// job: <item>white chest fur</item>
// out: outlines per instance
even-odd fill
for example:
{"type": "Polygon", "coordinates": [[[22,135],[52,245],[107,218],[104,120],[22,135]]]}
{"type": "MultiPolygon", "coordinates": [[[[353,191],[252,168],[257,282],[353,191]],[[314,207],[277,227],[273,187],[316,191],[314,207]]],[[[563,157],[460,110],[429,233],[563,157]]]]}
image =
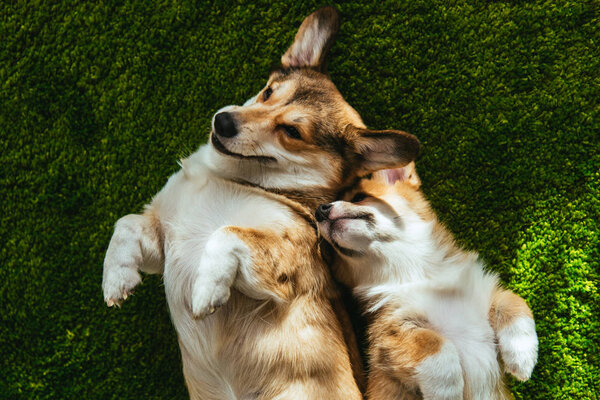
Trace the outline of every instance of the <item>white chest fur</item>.
{"type": "MultiPolygon", "coordinates": [[[[200,386],[209,391],[204,394],[197,393],[200,397],[237,398],[244,389],[232,387],[234,379],[231,367],[219,352],[221,346],[224,309],[203,320],[193,319],[189,307],[189,299],[193,281],[198,277],[198,267],[207,242],[213,233],[225,226],[265,229],[278,233],[294,223],[292,211],[281,203],[245,186],[222,180],[207,167],[197,153],[182,163],[183,168],[171,177],[163,189],[157,194],[149,208],[160,219],[164,234],[165,265],[164,272],[165,290],[173,322],[178,334],[189,389],[200,386]],[[197,380],[198,385],[193,384],[192,380],[197,380]]],[[[223,308],[234,308],[230,303],[223,308]]]]}

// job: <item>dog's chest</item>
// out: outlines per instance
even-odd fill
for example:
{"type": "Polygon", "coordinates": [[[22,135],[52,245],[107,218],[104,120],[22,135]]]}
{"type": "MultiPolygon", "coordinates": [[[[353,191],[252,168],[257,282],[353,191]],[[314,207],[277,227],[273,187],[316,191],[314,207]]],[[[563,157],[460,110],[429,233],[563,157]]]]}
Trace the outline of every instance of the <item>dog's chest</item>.
{"type": "MultiPolygon", "coordinates": [[[[192,319],[186,299],[190,299],[191,283],[196,275],[206,242],[215,231],[222,227],[231,226],[264,229],[281,233],[294,224],[295,214],[287,206],[256,191],[241,185],[233,184],[217,179],[190,179],[180,172],[173,176],[154,200],[150,207],[159,214],[165,231],[165,263],[164,276],[165,290],[173,322],[178,332],[184,363],[196,372],[186,374],[194,377],[216,391],[223,391],[223,398],[228,398],[224,394],[231,390],[237,392],[232,382],[237,380],[226,360],[230,360],[237,347],[227,343],[231,340],[230,325],[224,332],[222,315],[239,312],[243,295],[238,293],[218,313],[202,321],[192,319]]],[[[237,319],[244,321],[249,316],[245,315],[237,319]]]]}
{"type": "Polygon", "coordinates": [[[220,228],[227,226],[232,226],[261,229],[280,232],[294,223],[294,216],[292,211],[282,203],[248,187],[209,177],[190,179],[180,172],[172,177],[153,202],[152,207],[157,208],[165,230],[165,243],[167,259],[184,257],[188,252],[190,256],[198,257],[210,235],[220,228]]]}

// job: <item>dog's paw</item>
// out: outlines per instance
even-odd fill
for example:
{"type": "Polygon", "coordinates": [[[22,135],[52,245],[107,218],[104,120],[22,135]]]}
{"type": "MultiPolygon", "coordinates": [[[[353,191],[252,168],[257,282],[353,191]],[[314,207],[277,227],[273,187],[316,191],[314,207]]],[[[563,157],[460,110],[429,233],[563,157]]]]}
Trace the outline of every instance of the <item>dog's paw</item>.
{"type": "Polygon", "coordinates": [[[113,268],[105,268],[103,278],[103,282],[102,284],[105,302],[109,307],[118,306],[132,294],[134,289],[141,281],[141,277],[138,271],[135,269],[127,267],[118,266],[113,268]]]}
{"type": "Polygon", "coordinates": [[[204,250],[198,269],[198,275],[195,280],[192,287],[191,308],[192,313],[195,318],[203,318],[215,312],[216,310],[227,302],[230,296],[230,289],[237,274],[240,261],[240,241],[236,236],[222,229],[213,233],[208,241],[204,250]]]}
{"type": "Polygon", "coordinates": [[[192,288],[192,293],[191,310],[194,318],[202,319],[215,312],[216,310],[227,302],[230,296],[230,285],[223,280],[215,281],[202,279],[202,277],[198,277],[192,288]]]}
{"type": "Polygon", "coordinates": [[[533,319],[529,317],[520,317],[497,333],[500,352],[504,363],[505,369],[520,381],[525,381],[530,378],[537,360],[538,348],[538,340],[533,319]]]}
{"type": "Polygon", "coordinates": [[[447,341],[442,347],[439,352],[426,358],[418,365],[416,377],[417,382],[425,400],[459,400],[463,399],[464,382],[462,369],[458,353],[454,345],[447,341]]]}

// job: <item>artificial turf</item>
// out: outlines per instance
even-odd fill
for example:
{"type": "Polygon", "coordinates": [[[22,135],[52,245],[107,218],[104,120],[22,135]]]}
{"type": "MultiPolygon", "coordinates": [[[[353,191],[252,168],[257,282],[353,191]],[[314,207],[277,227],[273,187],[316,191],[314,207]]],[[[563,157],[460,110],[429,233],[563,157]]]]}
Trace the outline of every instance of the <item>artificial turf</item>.
{"type": "MultiPolygon", "coordinates": [[[[223,105],[242,102],[263,87],[270,69],[290,43],[302,19],[323,3],[271,1],[219,2],[140,1],[110,2],[3,2],[0,6],[0,308],[0,399],[186,399],[175,332],[170,323],[160,277],[148,275],[136,294],[119,309],[107,309],[101,295],[102,260],[115,222],[122,215],[140,211],[178,167],[176,162],[206,140],[212,114],[223,105]]],[[[592,1],[528,2],[402,0],[338,4],[342,17],[341,31],[328,59],[331,78],[371,128],[400,128],[418,135],[424,146],[418,165],[424,188],[441,218],[467,248],[478,249],[492,270],[499,272],[505,284],[527,300],[535,315],[540,342],[539,362],[529,383],[509,382],[517,399],[597,399],[600,392],[600,300],[598,291],[600,266],[600,2],[592,1]]]]}

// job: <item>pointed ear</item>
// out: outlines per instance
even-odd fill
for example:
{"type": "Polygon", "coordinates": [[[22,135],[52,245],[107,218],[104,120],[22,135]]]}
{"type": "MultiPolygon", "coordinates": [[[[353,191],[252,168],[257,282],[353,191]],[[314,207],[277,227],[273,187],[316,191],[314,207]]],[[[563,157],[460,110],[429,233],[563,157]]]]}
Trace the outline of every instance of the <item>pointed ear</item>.
{"type": "Polygon", "coordinates": [[[324,61],[326,54],[334,40],[339,27],[339,18],[337,10],[333,7],[329,6],[318,9],[304,19],[301,25],[293,43],[280,60],[284,68],[295,67],[302,67],[313,68],[321,72],[325,69],[324,61]]]}
{"type": "Polygon", "coordinates": [[[373,174],[373,178],[384,182],[389,185],[393,185],[397,182],[404,182],[409,184],[415,188],[419,188],[421,184],[421,181],[416,171],[415,161],[413,161],[401,168],[391,169],[386,169],[378,171],[373,174]]]}
{"type": "Polygon", "coordinates": [[[377,131],[352,127],[355,131],[354,150],[357,155],[356,171],[356,175],[360,177],[382,169],[399,168],[415,160],[419,154],[420,150],[420,144],[417,138],[413,135],[402,131],[390,130],[377,131]]]}

